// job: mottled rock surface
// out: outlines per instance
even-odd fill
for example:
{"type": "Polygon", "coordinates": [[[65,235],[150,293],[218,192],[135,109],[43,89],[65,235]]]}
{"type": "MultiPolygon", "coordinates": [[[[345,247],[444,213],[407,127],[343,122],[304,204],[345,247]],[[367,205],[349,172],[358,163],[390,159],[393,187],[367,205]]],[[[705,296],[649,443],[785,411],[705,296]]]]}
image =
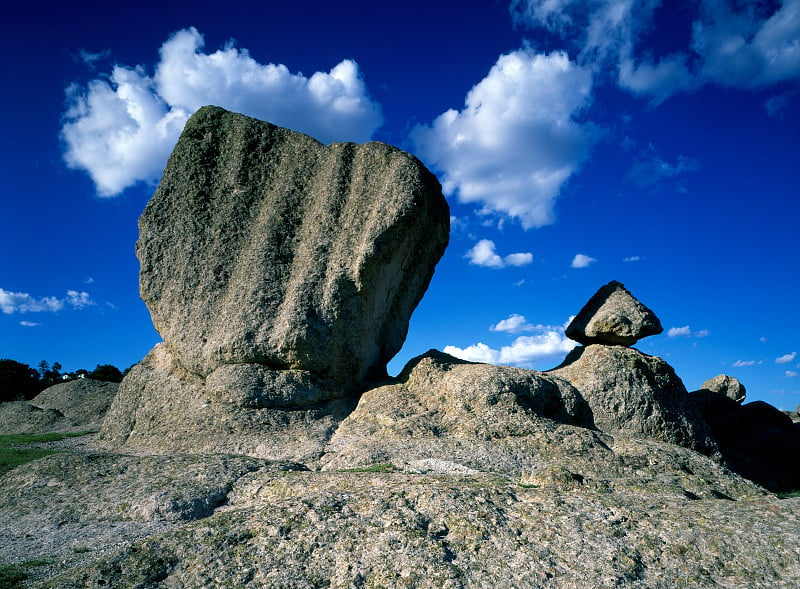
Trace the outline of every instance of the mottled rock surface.
{"type": "Polygon", "coordinates": [[[645,337],[661,333],[663,329],[657,316],[639,301],[620,282],[612,281],[597,291],[569,324],[565,331],[566,336],[585,345],[598,343],[602,344],[630,346],[645,337]]]}
{"type": "Polygon", "coordinates": [[[727,375],[721,374],[705,381],[701,386],[701,389],[707,390],[724,395],[738,403],[742,403],[746,397],[746,387],[737,379],[727,375]]]}
{"type": "Polygon", "coordinates": [[[113,400],[118,391],[119,383],[101,381],[90,379],[77,379],[72,381],[58,384],[48,388],[31,400],[31,404],[44,409],[51,409],[59,411],[76,426],[82,425],[90,429],[99,427],[113,400]]]}
{"type": "Polygon", "coordinates": [[[188,373],[176,362],[165,344],[158,344],[139,365],[134,366],[121,384],[119,393],[107,415],[100,433],[99,444],[107,449],[124,447],[126,451],[160,454],[185,453],[233,453],[280,460],[298,460],[313,462],[322,455],[323,449],[339,422],[355,407],[357,397],[339,398],[341,391],[323,388],[312,375],[299,371],[273,371],[248,365],[221,367],[204,380],[188,373]]]}
{"type": "Polygon", "coordinates": [[[545,373],[565,380],[575,387],[588,404],[596,427],[605,432],[624,431],[680,445],[707,453],[714,453],[715,446],[704,421],[689,402],[688,394],[682,382],[671,367],[661,358],[650,356],[632,348],[596,344],[574,348],[560,366],[545,373]]]}
{"type": "Polygon", "coordinates": [[[55,455],[18,468],[13,476],[0,478],[0,558],[8,562],[49,558],[49,564],[31,568],[28,586],[64,589],[83,587],[400,587],[441,588],[516,587],[581,588],[589,586],[662,587],[795,587],[800,580],[800,553],[796,541],[800,523],[800,499],[778,500],[689,450],[675,447],[682,456],[682,475],[665,476],[658,443],[648,448],[621,440],[614,451],[627,468],[614,487],[602,487],[555,468],[525,482],[483,472],[443,474],[400,472],[307,472],[297,465],[226,456],[140,457],[113,455],[55,455]]]}
{"type": "Polygon", "coordinates": [[[203,107],[189,119],[168,163],[161,181],[139,221],[140,292],[151,313],[154,324],[176,360],[192,374],[204,378],[224,364],[257,364],[273,369],[301,369],[351,388],[366,380],[384,378],[386,364],[403,345],[411,313],[417,305],[449,240],[449,211],[438,181],[415,157],[382,143],[323,145],[308,136],[214,107],[203,107]]]}
{"type": "Polygon", "coordinates": [[[74,425],[59,411],[52,409],[43,409],[25,401],[10,402],[0,403],[0,435],[45,433],[57,431],[70,431],[74,425]]]}

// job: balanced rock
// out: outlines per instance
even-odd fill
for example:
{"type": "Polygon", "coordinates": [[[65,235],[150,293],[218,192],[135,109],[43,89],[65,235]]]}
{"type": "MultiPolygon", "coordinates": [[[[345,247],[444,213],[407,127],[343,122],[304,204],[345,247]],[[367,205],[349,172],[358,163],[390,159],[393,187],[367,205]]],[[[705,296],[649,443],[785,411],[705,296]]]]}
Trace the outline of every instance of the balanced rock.
{"type": "Polygon", "coordinates": [[[676,444],[709,454],[715,453],[716,448],[706,424],[696,409],[689,401],[689,395],[673,368],[662,359],[644,354],[632,348],[596,344],[572,350],[562,364],[545,374],[563,379],[574,386],[590,407],[595,425],[603,432],[622,431],[676,444]]]}
{"type": "Polygon", "coordinates": [[[706,381],[702,384],[701,389],[707,390],[724,395],[738,403],[742,403],[746,397],[746,387],[737,379],[727,375],[721,374],[706,381]]]}
{"type": "Polygon", "coordinates": [[[351,386],[386,376],[386,363],[399,351],[407,333],[409,318],[427,287],[449,238],[449,211],[438,181],[415,157],[383,143],[322,145],[311,137],[215,107],[203,107],[190,118],[168,162],[162,180],[139,220],[140,291],[155,325],[175,359],[192,374],[204,378],[225,364],[251,364],[276,370],[298,369],[351,386]]]}
{"type": "Polygon", "coordinates": [[[569,324],[565,332],[566,336],[585,345],[597,343],[601,344],[630,346],[645,337],[661,333],[663,329],[659,320],[654,313],[635,298],[620,282],[612,281],[598,290],[569,324]]]}

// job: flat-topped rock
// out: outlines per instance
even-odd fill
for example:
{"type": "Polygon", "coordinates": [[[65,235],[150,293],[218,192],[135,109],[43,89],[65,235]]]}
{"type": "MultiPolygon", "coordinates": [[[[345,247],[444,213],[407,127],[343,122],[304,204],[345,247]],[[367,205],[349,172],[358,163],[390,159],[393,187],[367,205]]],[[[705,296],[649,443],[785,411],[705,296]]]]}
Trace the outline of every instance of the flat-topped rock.
{"type": "Polygon", "coordinates": [[[155,325],[175,359],[192,374],[204,377],[225,364],[258,364],[274,370],[298,369],[351,386],[386,376],[386,363],[402,348],[410,316],[425,291],[449,239],[449,210],[437,180],[415,157],[383,143],[336,143],[326,146],[308,136],[215,107],[204,107],[190,118],[170,158],[160,184],[141,217],[137,254],[141,263],[140,290],[155,325]]]}
{"type": "Polygon", "coordinates": [[[644,337],[661,333],[663,329],[659,320],[653,312],[634,297],[620,282],[612,281],[599,289],[591,298],[566,328],[566,336],[585,345],[598,343],[602,344],[631,346],[644,337]]]}

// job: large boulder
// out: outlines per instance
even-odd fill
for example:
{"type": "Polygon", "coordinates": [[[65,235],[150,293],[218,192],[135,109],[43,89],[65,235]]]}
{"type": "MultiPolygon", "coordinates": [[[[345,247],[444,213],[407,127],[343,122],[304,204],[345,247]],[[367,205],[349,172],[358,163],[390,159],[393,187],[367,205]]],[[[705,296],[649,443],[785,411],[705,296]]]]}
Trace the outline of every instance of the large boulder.
{"type": "Polygon", "coordinates": [[[140,218],[137,254],[141,264],[140,291],[155,325],[176,361],[192,374],[204,378],[223,365],[250,364],[275,370],[300,369],[348,387],[386,376],[386,363],[399,351],[407,333],[409,318],[427,287],[449,238],[449,211],[438,181],[415,157],[383,143],[336,143],[326,146],[308,136],[214,107],[203,107],[190,118],[168,162],[160,184],[140,218]]]}
{"type": "Polygon", "coordinates": [[[595,344],[574,349],[560,366],[548,372],[548,375],[564,379],[577,389],[590,407],[595,425],[604,432],[623,431],[680,445],[707,453],[714,453],[715,447],[707,427],[701,416],[689,401],[689,396],[681,380],[663,359],[645,354],[633,348],[595,344]]]}
{"type": "Polygon", "coordinates": [[[611,281],[596,292],[565,329],[566,336],[585,345],[598,343],[602,344],[631,346],[644,337],[661,333],[663,329],[658,318],[653,312],[634,297],[620,282],[611,281]]]}

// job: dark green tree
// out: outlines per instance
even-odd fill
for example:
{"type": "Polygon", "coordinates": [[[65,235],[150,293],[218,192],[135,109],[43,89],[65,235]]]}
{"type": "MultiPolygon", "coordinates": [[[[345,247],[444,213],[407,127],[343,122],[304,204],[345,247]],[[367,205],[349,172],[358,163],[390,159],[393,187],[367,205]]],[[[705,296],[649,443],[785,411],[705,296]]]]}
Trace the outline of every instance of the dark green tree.
{"type": "Polygon", "coordinates": [[[111,382],[121,382],[123,375],[117,367],[109,364],[104,364],[102,365],[98,364],[96,368],[88,374],[88,378],[96,380],[111,382]]]}
{"type": "Polygon", "coordinates": [[[30,399],[35,396],[44,388],[40,380],[38,372],[26,364],[21,363],[10,359],[2,359],[0,362],[0,402],[4,402],[25,399],[30,399]]]}

